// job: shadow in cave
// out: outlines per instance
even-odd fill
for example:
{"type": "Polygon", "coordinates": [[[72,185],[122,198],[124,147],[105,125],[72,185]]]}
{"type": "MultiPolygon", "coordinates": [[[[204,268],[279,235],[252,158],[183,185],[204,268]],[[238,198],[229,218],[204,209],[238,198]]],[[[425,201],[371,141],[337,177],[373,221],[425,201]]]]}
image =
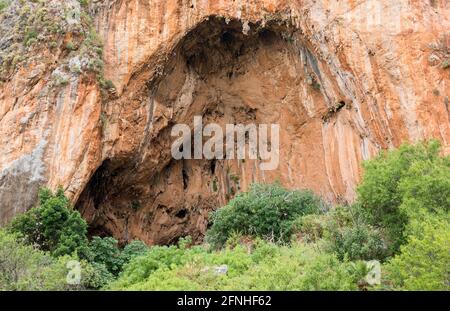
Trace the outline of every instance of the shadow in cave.
{"type": "MultiPolygon", "coordinates": [[[[246,74],[246,65],[253,62],[260,48],[275,49],[291,44],[286,38],[293,35],[290,27],[279,21],[269,22],[265,25],[250,23],[248,29],[239,19],[227,20],[217,17],[211,17],[202,22],[185,36],[170,53],[171,57],[164,67],[163,73],[141,87],[150,87],[144,93],[153,97],[147,102],[156,102],[161,109],[171,109],[173,116],[161,130],[142,136],[143,144],[137,145],[127,154],[105,160],[95,172],[76,203],[76,207],[88,222],[90,235],[113,236],[122,243],[138,238],[150,244],[170,244],[189,234],[195,242],[201,242],[208,225],[208,214],[231,198],[241,185],[234,185],[227,160],[172,160],[170,152],[170,130],[172,125],[179,123],[189,123],[193,115],[202,115],[205,121],[243,123],[258,122],[258,109],[247,105],[239,96],[239,86],[230,85],[237,78],[246,74]],[[190,102],[184,99],[190,86],[190,102]]],[[[151,115],[153,120],[143,120],[137,126],[148,128],[147,123],[152,121],[152,128],[156,128],[161,117],[151,115]]],[[[264,88],[263,84],[254,87],[264,88]]],[[[259,68],[263,72],[268,68],[259,68]]]]}

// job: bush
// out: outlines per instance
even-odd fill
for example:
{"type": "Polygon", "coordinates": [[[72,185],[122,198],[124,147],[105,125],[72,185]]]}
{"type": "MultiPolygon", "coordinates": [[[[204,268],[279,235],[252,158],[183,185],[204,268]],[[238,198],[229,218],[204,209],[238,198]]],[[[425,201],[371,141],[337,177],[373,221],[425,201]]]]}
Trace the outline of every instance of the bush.
{"type": "Polygon", "coordinates": [[[38,36],[38,35],[37,31],[33,28],[30,28],[26,30],[24,37],[24,43],[26,46],[30,45],[30,41],[32,40],[36,40],[38,36]]]}
{"type": "Polygon", "coordinates": [[[134,256],[127,265],[124,266],[123,272],[118,280],[110,286],[113,288],[127,288],[133,284],[141,282],[147,279],[151,274],[160,269],[167,269],[182,265],[188,261],[192,256],[198,252],[202,252],[205,250],[200,247],[194,247],[190,249],[186,249],[186,244],[184,239],[181,239],[178,247],[174,245],[170,246],[154,246],[150,248],[141,256],[134,256]]]}
{"type": "Polygon", "coordinates": [[[401,247],[401,253],[391,260],[385,267],[387,274],[386,279],[394,289],[411,290],[450,290],[450,253],[449,249],[450,233],[450,222],[448,217],[437,216],[431,216],[423,217],[421,221],[415,222],[412,226],[415,234],[408,237],[408,243],[401,247]]]}
{"type": "Polygon", "coordinates": [[[85,270],[86,276],[85,282],[87,283],[89,288],[94,289],[99,289],[105,287],[115,279],[114,275],[110,273],[107,269],[105,265],[94,262],[91,262],[85,270]]]}
{"type": "Polygon", "coordinates": [[[68,261],[73,260],[79,261],[77,257],[69,256],[63,256],[56,259],[45,252],[34,249],[32,246],[24,244],[17,236],[0,229],[0,290],[78,290],[82,289],[95,288],[91,282],[97,273],[86,261],[80,261],[81,267],[81,285],[69,285],[66,280],[69,270],[67,266],[68,261]]]}
{"type": "Polygon", "coordinates": [[[305,242],[309,243],[313,243],[318,241],[323,238],[325,230],[325,222],[327,219],[327,215],[323,215],[311,214],[312,215],[301,216],[296,219],[293,224],[293,231],[297,238],[305,242]]]}
{"type": "Polygon", "coordinates": [[[146,253],[148,249],[147,245],[141,241],[134,241],[128,244],[121,250],[118,245],[118,241],[111,237],[107,237],[103,238],[94,236],[89,245],[91,263],[92,262],[99,266],[104,267],[111,275],[115,277],[119,275],[123,268],[133,258],[146,253]]]}
{"type": "Polygon", "coordinates": [[[121,252],[121,253],[120,257],[122,262],[122,266],[127,264],[129,262],[135,257],[140,256],[146,253],[149,249],[147,245],[143,242],[138,240],[134,241],[133,241],[125,246],[121,252]]]}
{"type": "Polygon", "coordinates": [[[76,50],[76,48],[75,44],[71,41],[70,41],[66,43],[65,48],[70,51],[72,51],[76,50]]]}
{"type": "Polygon", "coordinates": [[[120,255],[120,250],[118,246],[118,241],[111,237],[107,237],[103,238],[99,237],[93,237],[89,244],[90,255],[91,257],[91,261],[104,266],[109,273],[116,276],[118,275],[122,268],[122,261],[120,255]]]}
{"type": "Polygon", "coordinates": [[[39,206],[28,211],[16,217],[11,223],[8,228],[11,233],[17,234],[24,243],[43,251],[47,251],[55,257],[67,255],[74,255],[87,260],[92,264],[88,270],[92,272],[90,276],[92,278],[93,288],[97,288],[109,282],[121,272],[124,265],[128,263],[132,258],[146,252],[147,247],[142,241],[134,241],[121,250],[118,246],[118,241],[111,237],[102,238],[94,237],[89,243],[87,237],[87,224],[78,212],[71,209],[69,201],[60,188],[55,194],[48,189],[41,189],[39,193],[39,206]]]}
{"type": "Polygon", "coordinates": [[[329,250],[335,253],[340,260],[346,259],[351,260],[373,260],[375,259],[383,261],[390,255],[385,239],[380,230],[368,224],[362,214],[358,205],[352,205],[354,206],[337,207],[328,213],[323,222],[323,235],[328,244],[329,250]]]}
{"type": "Polygon", "coordinates": [[[230,201],[228,205],[216,211],[211,214],[212,227],[208,231],[206,235],[206,240],[214,247],[222,247],[233,232],[238,232],[244,235],[249,235],[257,237],[261,237],[274,242],[288,242],[291,238],[294,220],[301,215],[319,213],[321,204],[320,200],[309,191],[290,191],[283,188],[278,183],[267,185],[253,185],[249,192],[240,194],[237,197],[230,201]]]}
{"type": "Polygon", "coordinates": [[[256,239],[254,249],[250,252],[243,245],[238,245],[233,248],[226,248],[219,251],[209,252],[204,247],[194,247],[190,249],[181,249],[173,246],[169,247],[153,247],[148,254],[137,258],[131,263],[121,276],[118,281],[112,284],[112,289],[141,290],[352,290],[358,289],[358,282],[366,273],[364,265],[357,263],[341,262],[333,255],[323,253],[311,246],[295,243],[290,246],[282,246],[256,239]],[[216,266],[227,266],[226,273],[216,273],[216,266]],[[162,258],[161,262],[156,258],[162,258]]]}
{"type": "Polygon", "coordinates": [[[9,0],[0,0],[0,13],[6,8],[9,6],[9,0]]]}
{"type": "Polygon", "coordinates": [[[383,230],[389,242],[389,249],[392,254],[398,252],[401,245],[405,243],[405,228],[410,218],[414,213],[413,206],[406,201],[415,200],[414,209],[418,206],[427,210],[448,209],[450,196],[449,177],[449,158],[439,156],[440,144],[436,141],[413,145],[403,145],[397,150],[381,154],[376,158],[365,163],[363,180],[357,190],[358,194],[358,199],[364,209],[365,217],[370,224],[383,230]]]}
{"type": "Polygon", "coordinates": [[[87,250],[87,225],[78,212],[71,209],[69,200],[66,198],[62,189],[59,189],[54,195],[49,189],[42,189],[39,194],[39,206],[34,208],[16,217],[11,223],[8,230],[13,233],[19,234],[26,243],[44,251],[49,251],[53,256],[70,255],[77,251],[82,256],[87,250]]]}

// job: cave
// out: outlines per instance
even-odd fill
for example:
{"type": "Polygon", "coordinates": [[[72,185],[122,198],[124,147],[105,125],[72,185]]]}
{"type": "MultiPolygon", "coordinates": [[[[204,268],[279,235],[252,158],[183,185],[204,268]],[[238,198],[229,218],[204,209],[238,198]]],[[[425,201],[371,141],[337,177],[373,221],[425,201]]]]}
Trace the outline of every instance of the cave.
{"type": "MultiPolygon", "coordinates": [[[[208,227],[208,214],[224,205],[240,191],[245,191],[252,182],[269,182],[280,178],[279,172],[261,172],[257,165],[258,160],[212,159],[173,160],[170,153],[171,138],[170,131],[173,124],[184,123],[191,125],[193,116],[202,115],[204,123],[213,122],[220,124],[281,123],[283,143],[293,146],[291,140],[301,135],[302,131],[318,131],[323,122],[322,115],[328,113],[327,96],[323,88],[319,90],[308,84],[310,77],[324,85],[323,75],[307,41],[287,23],[275,20],[262,24],[245,23],[237,19],[227,20],[221,17],[210,16],[185,35],[164,59],[159,73],[147,73],[145,67],[133,77],[129,84],[136,92],[149,111],[148,116],[137,121],[126,115],[119,117],[129,121],[133,128],[125,139],[132,141],[139,140],[126,152],[108,155],[92,176],[76,203],[76,207],[89,223],[90,235],[112,235],[122,243],[140,239],[150,244],[170,244],[189,234],[195,242],[201,242],[208,227]],[[316,103],[314,116],[302,102],[306,98],[316,103]]],[[[299,148],[312,153],[317,151],[306,143],[299,148]]],[[[105,115],[113,121],[120,118],[105,110],[105,115]]],[[[287,162],[281,165],[291,165],[287,162]]]]}

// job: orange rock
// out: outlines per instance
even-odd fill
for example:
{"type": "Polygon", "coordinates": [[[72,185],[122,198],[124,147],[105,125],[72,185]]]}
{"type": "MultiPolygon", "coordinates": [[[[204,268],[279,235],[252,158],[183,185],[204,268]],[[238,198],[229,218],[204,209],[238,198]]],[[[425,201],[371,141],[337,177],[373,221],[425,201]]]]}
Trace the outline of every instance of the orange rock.
{"type": "Polygon", "coordinates": [[[448,154],[450,140],[448,70],[427,63],[432,53],[442,62],[449,52],[444,36],[450,27],[449,8],[444,2],[402,1],[357,2],[353,1],[192,1],[181,7],[178,1],[154,0],[128,0],[124,1],[104,1],[94,20],[104,41],[105,76],[113,81],[117,90],[116,97],[103,103],[96,82],[87,78],[73,79],[52,96],[43,97],[49,82],[48,72],[31,72],[33,67],[23,68],[0,87],[0,221],[5,222],[15,214],[33,206],[38,186],[62,187],[90,224],[92,234],[112,234],[123,242],[138,238],[150,243],[173,243],[180,237],[190,234],[198,242],[206,231],[208,212],[222,206],[239,191],[245,191],[252,182],[269,182],[277,179],[290,188],[310,188],[329,201],[352,202],[361,173],[361,162],[373,156],[381,149],[392,148],[406,141],[415,141],[433,137],[441,140],[448,154]],[[280,166],[276,171],[260,171],[254,161],[225,160],[221,161],[193,160],[177,161],[170,159],[171,125],[178,123],[190,123],[195,115],[204,115],[204,123],[281,123],[280,166]]]}

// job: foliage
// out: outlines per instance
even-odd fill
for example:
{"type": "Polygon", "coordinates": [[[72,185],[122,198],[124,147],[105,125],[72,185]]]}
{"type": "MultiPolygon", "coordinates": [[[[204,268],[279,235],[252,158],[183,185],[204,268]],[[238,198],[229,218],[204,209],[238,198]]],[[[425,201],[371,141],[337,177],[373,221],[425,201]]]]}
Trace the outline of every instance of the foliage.
{"type": "Polygon", "coordinates": [[[144,290],[344,290],[357,289],[357,283],[365,274],[365,269],[358,263],[341,262],[333,255],[323,253],[308,245],[295,243],[290,246],[283,246],[264,241],[259,239],[251,252],[241,245],[210,252],[206,248],[197,246],[189,249],[184,249],[176,247],[154,247],[145,255],[133,260],[118,280],[111,285],[111,289],[144,290]],[[227,272],[223,274],[215,273],[215,266],[227,265],[227,272]],[[160,262],[156,258],[163,258],[160,262]]]}
{"type": "Polygon", "coordinates": [[[413,224],[415,234],[408,237],[408,243],[401,247],[401,253],[391,260],[386,266],[387,280],[394,289],[413,290],[450,290],[450,222],[448,216],[427,216],[418,221],[413,224]]]}
{"type": "Polygon", "coordinates": [[[338,258],[342,260],[346,258],[350,260],[385,260],[389,255],[387,243],[381,231],[367,223],[358,204],[350,206],[337,207],[332,210],[324,217],[323,226],[323,237],[328,243],[329,249],[336,254],[338,258]]]}
{"type": "Polygon", "coordinates": [[[212,214],[212,225],[207,234],[207,240],[213,248],[206,244],[193,246],[191,238],[181,239],[178,245],[147,247],[142,241],[134,241],[122,248],[113,237],[95,237],[87,243],[87,225],[77,212],[72,210],[61,189],[54,193],[47,189],[40,190],[38,206],[14,219],[7,232],[0,230],[0,290],[64,290],[104,288],[118,290],[357,290],[362,287],[369,289],[412,290],[450,290],[450,184],[449,157],[439,156],[439,144],[435,142],[403,145],[400,149],[387,152],[365,163],[365,175],[358,189],[358,200],[354,205],[328,208],[310,192],[291,191],[284,189],[278,184],[252,186],[249,192],[240,194],[225,207],[212,214]],[[365,260],[382,260],[382,286],[369,288],[365,279],[368,272],[365,260]],[[79,259],[78,255],[88,260],[80,260],[82,268],[82,283],[76,286],[66,284],[67,261],[79,259]],[[226,267],[226,271],[217,272],[219,266],[226,267]]]}
{"type": "Polygon", "coordinates": [[[111,237],[107,237],[103,238],[99,237],[93,237],[89,244],[89,249],[91,253],[91,261],[95,262],[104,266],[111,274],[116,275],[121,271],[122,263],[120,256],[120,250],[118,246],[118,241],[111,237]]]}
{"type": "Polygon", "coordinates": [[[19,234],[26,243],[44,251],[49,251],[53,256],[70,255],[76,252],[83,256],[87,249],[87,224],[82,218],[79,212],[71,209],[69,200],[66,198],[62,189],[59,189],[54,195],[49,189],[42,189],[39,194],[39,206],[31,209],[13,219],[9,227],[10,232],[19,234]]]}
{"type": "Polygon", "coordinates": [[[138,240],[135,240],[126,245],[122,250],[120,256],[122,262],[122,266],[126,264],[132,260],[135,257],[145,254],[149,249],[147,245],[143,242],[138,240]]]}
{"type": "Polygon", "coordinates": [[[309,191],[292,191],[284,189],[278,183],[267,185],[260,185],[256,184],[252,186],[249,192],[239,194],[237,197],[230,201],[228,205],[212,213],[211,217],[212,225],[206,236],[207,241],[214,247],[220,247],[224,245],[226,241],[230,236],[232,232],[239,232],[245,235],[251,235],[257,237],[261,237],[276,242],[287,242],[291,238],[294,220],[299,216],[315,213],[319,213],[321,204],[320,200],[309,191]]]}
{"type": "Polygon", "coordinates": [[[131,259],[146,252],[148,248],[142,241],[134,241],[124,247],[123,250],[119,248],[118,241],[111,237],[94,237],[89,243],[87,237],[87,225],[78,212],[71,209],[70,204],[62,189],[58,190],[55,194],[48,189],[41,189],[39,193],[39,206],[28,211],[16,217],[9,226],[9,231],[17,235],[25,243],[43,251],[48,251],[54,258],[66,255],[77,256],[87,260],[91,264],[87,269],[90,273],[91,287],[96,288],[103,286],[112,280],[122,271],[123,265],[127,264],[131,259]]]}
{"type": "Polygon", "coordinates": [[[437,210],[448,209],[450,197],[450,186],[449,158],[439,156],[440,144],[436,140],[426,143],[419,143],[415,145],[403,145],[397,150],[381,154],[375,159],[368,161],[364,164],[364,177],[358,188],[358,199],[364,209],[365,217],[370,224],[383,230],[389,242],[389,248],[392,253],[398,252],[400,245],[405,244],[405,228],[417,208],[425,209],[432,212],[437,210]]]}
{"type": "Polygon", "coordinates": [[[90,258],[92,262],[105,268],[108,273],[115,277],[122,271],[124,265],[126,264],[135,257],[147,253],[148,247],[141,241],[133,241],[125,246],[122,250],[119,248],[117,240],[111,237],[93,237],[89,244],[90,258]]]}
{"type": "Polygon", "coordinates": [[[6,8],[9,6],[10,2],[10,0],[0,0],[0,13],[6,8]]]}
{"type": "Polygon", "coordinates": [[[310,214],[310,215],[301,216],[296,219],[293,224],[293,230],[297,238],[308,243],[318,242],[317,241],[323,238],[325,227],[325,222],[327,219],[327,215],[310,214]]]}
{"type": "MultiPolygon", "coordinates": [[[[3,44],[5,48],[0,50],[0,81],[5,81],[22,65],[33,62],[49,66],[57,63],[57,68],[53,68],[52,79],[50,85],[54,88],[67,85],[70,79],[66,77],[61,78],[55,72],[63,72],[69,76],[90,75],[98,77],[98,83],[101,88],[114,89],[112,82],[103,78],[103,45],[100,36],[96,33],[93,21],[89,14],[92,12],[93,7],[89,6],[89,0],[79,0],[80,6],[70,1],[48,0],[44,1],[28,0],[14,1],[0,0],[0,37],[5,38],[3,44]],[[63,55],[60,61],[50,58],[48,49],[52,51],[51,55],[63,55]],[[77,66],[72,66],[75,61],[77,66]],[[61,53],[56,53],[55,49],[61,53]]],[[[98,4],[93,3],[94,7],[98,4]]]]}
{"type": "Polygon", "coordinates": [[[24,244],[22,240],[16,236],[0,229],[0,290],[76,290],[94,288],[98,287],[92,282],[98,273],[85,261],[80,261],[81,267],[81,285],[69,285],[66,280],[67,275],[69,271],[67,265],[68,261],[73,260],[79,261],[78,258],[71,256],[63,256],[55,258],[47,253],[36,249],[29,245],[24,244]]]}
{"type": "Polygon", "coordinates": [[[204,251],[204,249],[199,247],[194,247],[188,250],[187,251],[185,240],[181,239],[178,247],[174,245],[168,246],[153,246],[142,256],[136,256],[131,260],[129,264],[125,266],[123,272],[120,276],[119,280],[115,283],[114,287],[127,287],[133,284],[144,281],[146,279],[154,272],[159,269],[167,269],[184,264],[191,258],[193,254],[204,251]]]}

